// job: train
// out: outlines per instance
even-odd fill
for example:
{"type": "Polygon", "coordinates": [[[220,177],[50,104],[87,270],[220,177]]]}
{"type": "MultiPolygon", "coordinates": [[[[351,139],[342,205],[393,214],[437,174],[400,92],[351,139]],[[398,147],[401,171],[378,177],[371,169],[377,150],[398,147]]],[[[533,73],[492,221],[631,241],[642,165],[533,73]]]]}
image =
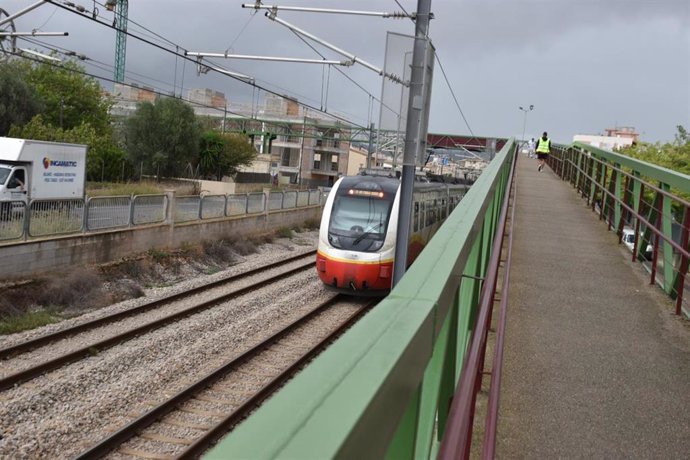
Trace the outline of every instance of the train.
{"type": "MultiPolygon", "coordinates": [[[[326,200],[320,225],[316,262],[316,268],[318,275],[327,288],[338,292],[356,295],[384,296],[391,290],[398,218],[400,182],[398,178],[383,174],[360,173],[359,175],[341,177],[333,186],[326,200]]],[[[452,184],[428,182],[415,179],[414,188],[407,266],[413,262],[444,221],[461,200],[468,188],[466,184],[452,184]]]]}

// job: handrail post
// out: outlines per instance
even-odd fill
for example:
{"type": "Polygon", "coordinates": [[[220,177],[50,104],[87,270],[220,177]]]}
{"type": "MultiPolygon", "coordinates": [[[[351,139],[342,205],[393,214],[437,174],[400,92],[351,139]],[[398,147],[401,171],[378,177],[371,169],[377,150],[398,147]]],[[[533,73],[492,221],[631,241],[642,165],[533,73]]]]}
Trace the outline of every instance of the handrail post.
{"type": "MultiPolygon", "coordinates": [[[[677,279],[677,292],[675,310],[675,315],[680,315],[681,313],[685,281],[688,269],[688,259],[681,251],[681,264],[677,279]]],[[[690,237],[690,231],[688,227],[690,224],[690,207],[685,207],[681,236],[681,244],[683,249],[687,250],[690,237]]]]}

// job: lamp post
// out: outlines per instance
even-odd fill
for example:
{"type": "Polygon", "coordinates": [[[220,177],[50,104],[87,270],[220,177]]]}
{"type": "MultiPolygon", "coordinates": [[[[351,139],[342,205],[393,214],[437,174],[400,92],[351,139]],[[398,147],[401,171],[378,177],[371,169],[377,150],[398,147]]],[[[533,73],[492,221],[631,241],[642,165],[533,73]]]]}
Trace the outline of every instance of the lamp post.
{"type": "Polygon", "coordinates": [[[522,134],[521,145],[524,145],[525,139],[524,140],[526,125],[526,121],[527,113],[533,110],[534,109],[534,105],[529,105],[529,107],[524,109],[521,105],[519,108],[524,114],[523,121],[523,127],[522,134]]]}

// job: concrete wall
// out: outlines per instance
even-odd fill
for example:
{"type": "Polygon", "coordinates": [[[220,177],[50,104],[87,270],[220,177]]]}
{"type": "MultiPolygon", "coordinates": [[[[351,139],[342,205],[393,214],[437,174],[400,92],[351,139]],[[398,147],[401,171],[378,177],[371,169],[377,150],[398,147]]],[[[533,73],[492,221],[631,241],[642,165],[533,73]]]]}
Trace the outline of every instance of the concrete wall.
{"type": "Polygon", "coordinates": [[[212,219],[173,225],[165,224],[61,237],[56,238],[8,244],[0,246],[0,279],[5,280],[23,278],[80,266],[104,263],[152,249],[173,248],[178,247],[185,243],[195,244],[205,240],[213,240],[236,236],[245,236],[271,232],[283,227],[297,226],[310,219],[320,219],[321,213],[320,205],[261,214],[231,218],[212,219]]]}

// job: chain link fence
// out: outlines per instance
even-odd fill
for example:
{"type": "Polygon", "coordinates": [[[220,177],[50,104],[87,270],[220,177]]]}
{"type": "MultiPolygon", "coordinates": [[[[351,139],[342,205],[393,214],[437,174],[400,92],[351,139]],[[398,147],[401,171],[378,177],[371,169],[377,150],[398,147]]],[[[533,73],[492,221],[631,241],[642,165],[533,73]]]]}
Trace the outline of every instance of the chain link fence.
{"type": "Polygon", "coordinates": [[[28,205],[22,201],[0,201],[0,242],[39,237],[98,231],[161,223],[171,220],[175,223],[190,222],[197,220],[233,217],[279,210],[318,205],[323,203],[325,196],[321,190],[296,191],[237,194],[229,195],[177,196],[171,206],[169,197],[165,195],[109,196],[66,200],[33,200],[28,205]]]}

